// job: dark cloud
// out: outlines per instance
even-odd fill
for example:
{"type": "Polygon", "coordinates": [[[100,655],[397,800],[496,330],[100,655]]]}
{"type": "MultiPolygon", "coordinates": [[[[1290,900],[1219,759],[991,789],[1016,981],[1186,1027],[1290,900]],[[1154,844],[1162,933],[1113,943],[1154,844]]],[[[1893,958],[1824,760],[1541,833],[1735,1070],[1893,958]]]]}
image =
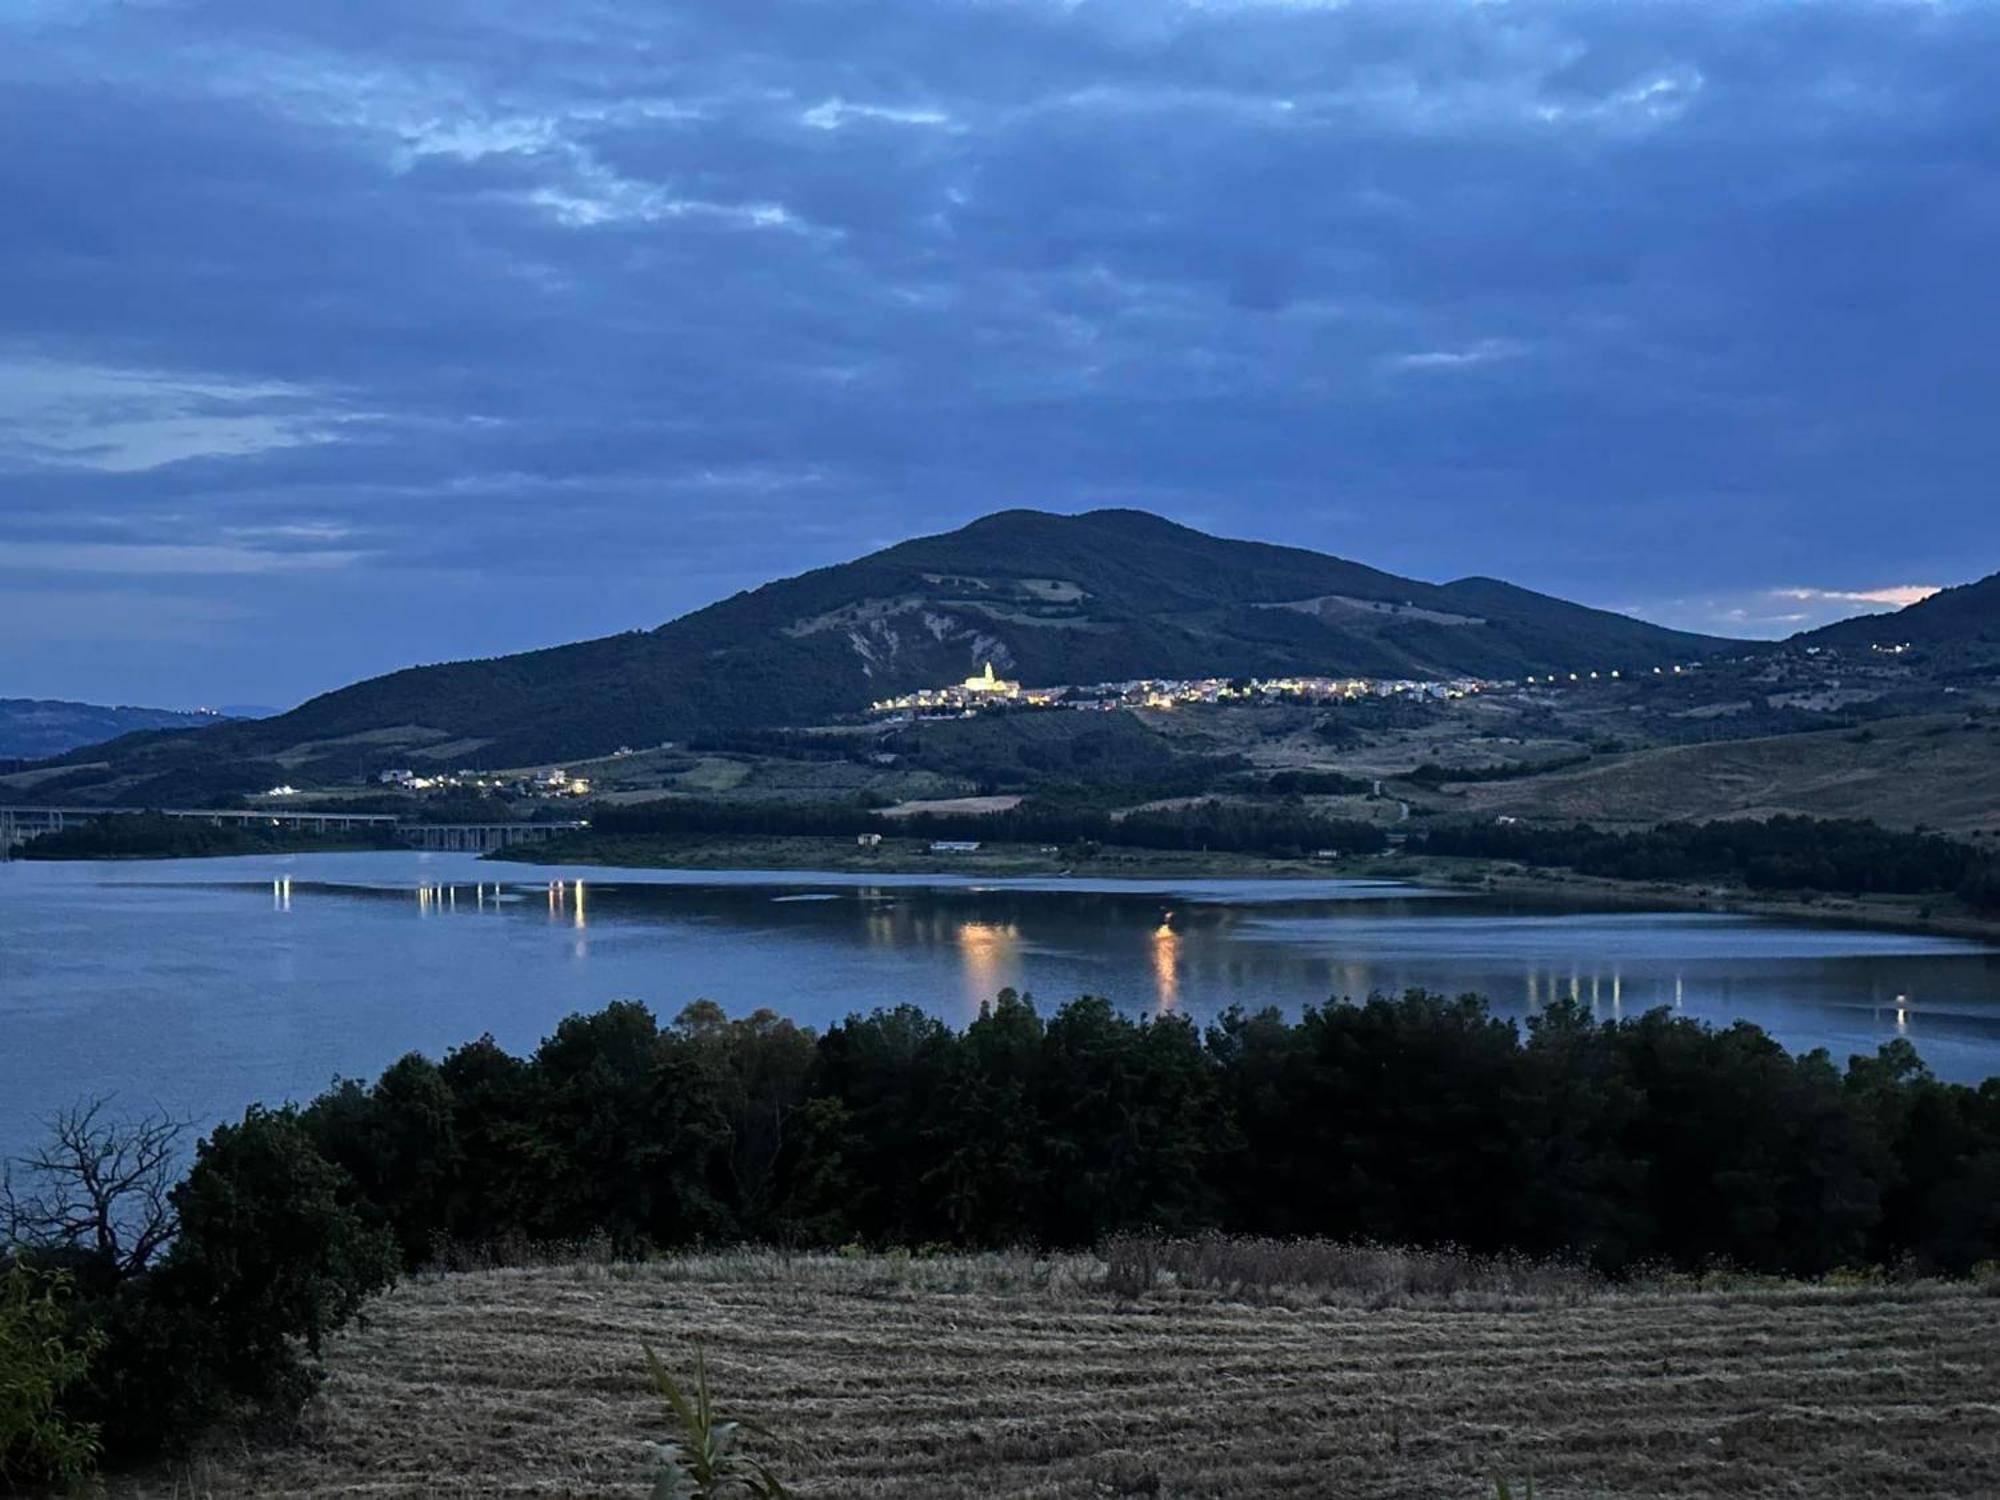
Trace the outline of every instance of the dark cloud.
{"type": "Polygon", "coordinates": [[[2000,17],[1980,5],[1704,3],[1646,5],[972,0],[312,6],[38,0],[0,32],[0,598],[0,691],[148,699],[290,699],[373,670],[652,623],[739,587],[1008,504],[1153,506],[1197,525],[1313,545],[1433,578],[1481,571],[1691,625],[1773,632],[1853,606],[1842,594],[1956,579],[2000,565],[1989,520],[2000,218],[2000,17]]]}

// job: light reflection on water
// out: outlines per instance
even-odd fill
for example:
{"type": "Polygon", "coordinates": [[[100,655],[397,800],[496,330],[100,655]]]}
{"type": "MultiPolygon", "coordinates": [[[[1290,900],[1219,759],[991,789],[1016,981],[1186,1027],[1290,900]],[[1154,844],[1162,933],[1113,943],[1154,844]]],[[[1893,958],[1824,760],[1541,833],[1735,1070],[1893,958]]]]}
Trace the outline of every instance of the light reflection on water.
{"type": "Polygon", "coordinates": [[[1162,1013],[1174,1011],[1179,1003],[1179,959],[1180,941],[1171,924],[1173,914],[1169,910],[1152,933],[1152,964],[1155,1009],[1162,1013]]]}
{"type": "Polygon", "coordinates": [[[637,997],[667,1016],[695,998],[713,998],[734,1014],[767,1005],[815,1027],[879,1005],[914,1004],[961,1024],[1004,986],[1053,1000],[1100,994],[1132,1012],[1176,1012],[1202,1022],[1232,1004],[1286,1008],[1414,988],[1487,994],[1500,1014],[1520,1018],[1563,998],[1608,1021],[1661,1006],[1717,1024],[1749,1018],[1797,1049],[1824,1045],[1839,1059],[1906,1035],[1942,1075],[1969,1080],[2000,1071],[2000,953],[1952,940],[1693,913],[1584,912],[1355,882],[1074,882],[931,885],[896,879],[749,876],[516,867],[455,856],[351,854],[145,864],[0,865],[0,1149],[31,1120],[83,1093],[106,1091],[207,1115],[233,1113],[252,1098],[311,1095],[337,1073],[372,1074],[406,1049],[435,1053],[488,1031],[509,1048],[528,1049],[566,1012],[637,997]]]}

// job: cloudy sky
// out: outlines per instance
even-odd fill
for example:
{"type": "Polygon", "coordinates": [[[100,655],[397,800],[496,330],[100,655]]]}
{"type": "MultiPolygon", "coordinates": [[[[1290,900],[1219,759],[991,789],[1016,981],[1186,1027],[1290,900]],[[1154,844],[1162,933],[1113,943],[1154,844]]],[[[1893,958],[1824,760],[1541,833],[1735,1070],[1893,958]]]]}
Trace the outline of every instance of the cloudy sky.
{"type": "Polygon", "coordinates": [[[735,590],[1004,507],[1142,506],[1208,529],[1311,546],[1432,579],[1482,572],[1679,625],[1770,636],[2000,568],[1993,476],[2000,466],[2000,7],[1984,3],[1452,3],[1424,0],[478,0],[0,0],[0,695],[283,704],[378,670],[648,626],[735,590]]]}

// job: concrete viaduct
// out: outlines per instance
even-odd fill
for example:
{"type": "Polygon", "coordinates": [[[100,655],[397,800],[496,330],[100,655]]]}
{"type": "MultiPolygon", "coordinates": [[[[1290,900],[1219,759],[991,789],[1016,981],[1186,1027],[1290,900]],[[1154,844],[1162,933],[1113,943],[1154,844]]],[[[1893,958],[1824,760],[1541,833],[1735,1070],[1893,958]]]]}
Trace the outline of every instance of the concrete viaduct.
{"type": "Polygon", "coordinates": [[[313,834],[371,832],[432,851],[486,852],[519,844],[540,841],[589,826],[583,821],[545,822],[439,823],[406,822],[392,814],[340,813],[322,811],[98,808],[47,806],[0,806],[0,857],[44,834],[122,814],[141,811],[220,826],[284,829],[313,834]]]}

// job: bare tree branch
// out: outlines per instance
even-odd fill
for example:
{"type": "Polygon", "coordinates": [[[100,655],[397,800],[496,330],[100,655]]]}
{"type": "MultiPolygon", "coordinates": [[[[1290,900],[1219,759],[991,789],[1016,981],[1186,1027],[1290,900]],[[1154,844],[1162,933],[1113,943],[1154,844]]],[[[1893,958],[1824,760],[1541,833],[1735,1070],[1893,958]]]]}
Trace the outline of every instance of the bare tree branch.
{"type": "Polygon", "coordinates": [[[0,1245],[29,1249],[73,1251],[95,1256],[124,1276],[144,1268],[174,1238],[178,1221],[170,1196],[179,1176],[180,1142],[193,1123],[158,1113],[131,1120],[106,1119],[106,1101],[101,1098],[63,1110],[46,1123],[50,1139],[36,1151],[7,1163],[0,1175],[0,1245]]]}

